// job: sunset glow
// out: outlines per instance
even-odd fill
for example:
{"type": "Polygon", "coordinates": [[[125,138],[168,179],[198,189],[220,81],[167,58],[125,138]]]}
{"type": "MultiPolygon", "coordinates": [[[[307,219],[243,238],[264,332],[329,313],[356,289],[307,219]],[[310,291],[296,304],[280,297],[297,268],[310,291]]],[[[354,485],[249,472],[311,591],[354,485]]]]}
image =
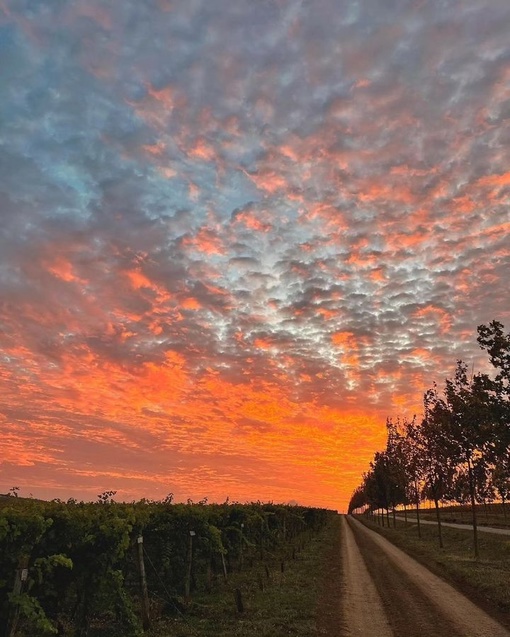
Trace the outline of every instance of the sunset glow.
{"type": "Polygon", "coordinates": [[[458,357],[480,370],[487,360],[476,344],[476,326],[496,319],[510,329],[510,5],[507,0],[472,0],[465,2],[290,0],[156,0],[148,2],[96,0],[0,0],[1,90],[0,193],[0,492],[15,485],[37,497],[92,499],[106,489],[117,490],[117,499],[161,498],[171,491],[177,500],[271,500],[344,509],[375,451],[385,443],[385,417],[419,414],[423,392],[452,373],[458,357]]]}

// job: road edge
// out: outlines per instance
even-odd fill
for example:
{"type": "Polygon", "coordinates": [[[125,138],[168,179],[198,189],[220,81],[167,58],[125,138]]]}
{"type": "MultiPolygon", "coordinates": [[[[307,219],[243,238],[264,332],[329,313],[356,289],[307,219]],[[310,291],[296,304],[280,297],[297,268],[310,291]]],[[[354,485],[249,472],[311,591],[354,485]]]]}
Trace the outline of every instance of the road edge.
{"type": "Polygon", "coordinates": [[[409,549],[409,547],[394,541],[394,537],[387,535],[382,528],[377,525],[371,523],[363,516],[351,516],[369,529],[374,531],[404,552],[441,579],[452,586],[459,592],[466,596],[470,601],[492,617],[508,630],[510,631],[510,612],[504,610],[499,607],[491,600],[484,596],[483,592],[473,585],[460,578],[456,578],[442,563],[434,561],[432,563],[422,555],[409,549]]]}

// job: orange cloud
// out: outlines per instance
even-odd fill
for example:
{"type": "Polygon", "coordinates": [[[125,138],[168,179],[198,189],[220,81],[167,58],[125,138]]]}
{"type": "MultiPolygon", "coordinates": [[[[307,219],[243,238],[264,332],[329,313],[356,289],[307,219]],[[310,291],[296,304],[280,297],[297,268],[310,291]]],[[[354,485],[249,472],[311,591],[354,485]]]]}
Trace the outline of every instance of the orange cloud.
{"type": "Polygon", "coordinates": [[[210,255],[221,255],[225,253],[224,247],[220,239],[216,233],[209,228],[204,226],[193,236],[183,238],[182,242],[183,246],[192,248],[194,250],[210,255]]]}
{"type": "Polygon", "coordinates": [[[510,185],[510,171],[505,173],[501,174],[490,175],[480,178],[477,183],[483,187],[487,186],[497,188],[502,188],[510,185]]]}
{"type": "Polygon", "coordinates": [[[258,189],[272,195],[279,191],[287,189],[287,180],[281,175],[272,170],[269,169],[251,173],[243,171],[246,175],[255,185],[258,189]]]}
{"type": "Polygon", "coordinates": [[[430,319],[439,324],[440,328],[440,333],[444,334],[448,333],[452,325],[452,318],[446,310],[429,304],[426,306],[417,310],[416,311],[413,316],[417,318],[423,318],[430,319]]]}
{"type": "Polygon", "coordinates": [[[164,107],[167,112],[171,111],[174,107],[175,103],[175,93],[174,89],[170,86],[168,86],[159,90],[153,88],[151,84],[147,88],[147,94],[155,101],[159,103],[164,107]]]}
{"type": "Polygon", "coordinates": [[[165,153],[166,145],[162,142],[157,142],[156,144],[148,145],[142,145],[142,149],[150,155],[155,157],[159,157],[165,153]]]}
{"type": "Polygon", "coordinates": [[[203,138],[200,138],[196,140],[194,147],[189,148],[188,152],[191,157],[205,161],[210,161],[214,159],[216,155],[214,148],[203,138]]]}
{"type": "Polygon", "coordinates": [[[370,277],[373,281],[378,282],[382,282],[386,281],[386,276],[382,268],[376,268],[370,272],[370,277]]]}
{"type": "Polygon", "coordinates": [[[394,185],[382,182],[374,181],[365,183],[361,187],[362,189],[358,196],[360,201],[366,203],[374,203],[380,201],[392,201],[408,205],[413,205],[416,201],[416,196],[408,186],[402,185],[394,185]]]}
{"type": "Polygon", "coordinates": [[[241,222],[249,229],[254,231],[267,233],[273,228],[272,224],[263,221],[257,217],[255,215],[253,212],[243,211],[235,215],[235,222],[241,222]]]}
{"type": "Polygon", "coordinates": [[[272,346],[271,342],[266,339],[258,338],[254,340],[254,344],[256,348],[266,350],[270,349],[272,346]]]}
{"type": "Polygon", "coordinates": [[[202,308],[201,304],[197,299],[192,297],[189,297],[184,299],[181,303],[181,307],[184,309],[191,310],[198,310],[202,308]]]}
{"type": "Polygon", "coordinates": [[[139,270],[133,270],[131,271],[126,271],[126,275],[129,279],[133,288],[137,290],[144,287],[148,288],[152,288],[152,282],[139,270]]]}
{"type": "Polygon", "coordinates": [[[331,310],[323,307],[319,307],[316,311],[319,315],[323,316],[326,320],[334,318],[338,316],[339,312],[336,310],[331,310]]]}
{"type": "Polygon", "coordinates": [[[345,331],[347,332],[337,332],[332,335],[331,339],[334,345],[342,347],[346,347],[351,346],[354,341],[354,334],[351,332],[345,331]]]}
{"type": "Polygon", "coordinates": [[[431,358],[431,354],[429,351],[422,348],[416,348],[411,351],[411,355],[414,357],[424,360],[430,360],[431,358]]]}
{"type": "Polygon", "coordinates": [[[77,277],[74,271],[74,267],[71,262],[67,260],[63,257],[56,257],[51,263],[46,266],[49,272],[58,278],[66,282],[77,282],[84,285],[85,281],[77,277]]]}
{"type": "Polygon", "coordinates": [[[359,346],[353,333],[348,331],[342,331],[332,334],[331,339],[334,345],[342,350],[341,360],[342,364],[349,368],[353,368],[354,373],[351,377],[351,380],[355,381],[356,372],[359,365],[359,353],[358,355],[359,346]]]}
{"type": "MultiPolygon", "coordinates": [[[[186,104],[186,98],[170,85],[156,90],[151,84],[147,84],[145,97],[137,101],[125,100],[134,110],[138,117],[155,127],[156,131],[166,132],[167,126],[174,110],[185,108],[186,104]]],[[[150,153],[151,146],[144,146],[145,151],[150,153]]]]}

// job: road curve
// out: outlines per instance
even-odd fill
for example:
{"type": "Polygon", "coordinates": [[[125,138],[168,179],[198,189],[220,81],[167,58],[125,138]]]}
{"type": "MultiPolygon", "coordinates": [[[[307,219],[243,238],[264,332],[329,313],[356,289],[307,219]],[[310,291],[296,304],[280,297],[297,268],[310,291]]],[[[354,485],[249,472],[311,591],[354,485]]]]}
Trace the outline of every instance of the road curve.
{"type": "Polygon", "coordinates": [[[510,637],[510,632],[451,586],[381,536],[349,516],[342,519],[342,553],[344,568],[344,590],[343,611],[346,622],[344,637],[510,637]]]}

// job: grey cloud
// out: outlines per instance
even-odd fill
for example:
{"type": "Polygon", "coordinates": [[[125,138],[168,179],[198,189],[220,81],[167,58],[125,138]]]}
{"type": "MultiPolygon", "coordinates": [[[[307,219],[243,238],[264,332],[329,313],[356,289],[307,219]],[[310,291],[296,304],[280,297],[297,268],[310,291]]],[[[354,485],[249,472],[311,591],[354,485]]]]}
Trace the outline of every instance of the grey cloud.
{"type": "MultiPolygon", "coordinates": [[[[179,354],[192,381],[201,382],[211,370],[231,386],[265,382],[296,400],[387,408],[394,394],[411,393],[406,376],[448,373],[452,354],[479,358],[474,332],[477,323],[508,319],[507,287],[508,257],[508,99],[504,89],[508,78],[510,11],[506,0],[480,0],[458,5],[397,0],[339,3],[335,0],[276,2],[180,1],[168,3],[164,12],[156,2],[95,2],[52,3],[8,0],[1,21],[6,79],[1,89],[0,112],[6,123],[0,160],[0,344],[11,358],[0,376],[11,394],[18,378],[29,379],[48,395],[57,390],[44,380],[44,372],[89,353],[135,377],[146,364],[179,354]],[[332,342],[335,333],[351,334],[343,347],[332,342]],[[431,359],[419,360],[412,351],[428,350],[431,359]],[[254,347],[256,338],[268,340],[269,350],[254,347]]],[[[264,430],[268,423],[231,414],[211,395],[216,417],[238,423],[240,431],[264,430]]],[[[64,412],[51,417],[80,429],[83,421],[64,412]]],[[[186,428],[194,424],[175,413],[172,426],[186,428]]],[[[159,411],[146,405],[143,416],[157,421],[159,411]]],[[[30,419],[30,412],[8,413],[8,419],[30,419]]],[[[98,430],[115,424],[96,421],[98,430]]]]}

